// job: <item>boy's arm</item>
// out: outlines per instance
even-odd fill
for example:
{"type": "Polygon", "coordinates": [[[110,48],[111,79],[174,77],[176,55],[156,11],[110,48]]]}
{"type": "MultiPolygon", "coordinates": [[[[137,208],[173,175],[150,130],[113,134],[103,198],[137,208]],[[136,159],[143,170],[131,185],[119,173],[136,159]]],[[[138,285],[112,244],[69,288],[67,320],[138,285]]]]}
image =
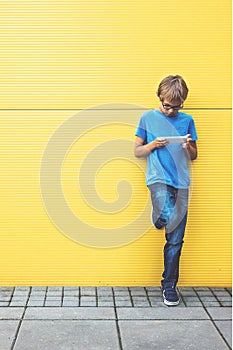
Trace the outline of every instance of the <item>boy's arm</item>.
{"type": "Polygon", "coordinates": [[[154,140],[148,144],[145,144],[145,142],[141,137],[137,136],[136,138],[134,152],[135,156],[139,158],[143,157],[147,157],[150,153],[156,149],[166,146],[169,143],[166,141],[161,141],[157,139],[154,140]]]}

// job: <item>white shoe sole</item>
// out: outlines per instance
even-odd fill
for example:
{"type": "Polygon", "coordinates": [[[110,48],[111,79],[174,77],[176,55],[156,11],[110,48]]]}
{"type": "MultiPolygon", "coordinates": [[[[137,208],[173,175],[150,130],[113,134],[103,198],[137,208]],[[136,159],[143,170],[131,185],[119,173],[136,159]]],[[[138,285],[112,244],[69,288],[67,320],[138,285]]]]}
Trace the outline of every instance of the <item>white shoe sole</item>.
{"type": "Polygon", "coordinates": [[[163,293],[163,300],[165,305],[170,306],[175,306],[179,304],[180,300],[178,299],[177,301],[171,302],[167,300],[164,294],[164,290],[163,293]]]}

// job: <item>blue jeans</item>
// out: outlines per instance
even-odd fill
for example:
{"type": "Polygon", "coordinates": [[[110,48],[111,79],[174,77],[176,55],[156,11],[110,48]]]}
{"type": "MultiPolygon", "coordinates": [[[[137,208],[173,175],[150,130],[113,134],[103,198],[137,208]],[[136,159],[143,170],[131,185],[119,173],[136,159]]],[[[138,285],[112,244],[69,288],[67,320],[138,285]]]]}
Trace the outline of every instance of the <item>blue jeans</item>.
{"type": "Polygon", "coordinates": [[[162,275],[163,279],[161,282],[163,289],[168,288],[174,288],[178,282],[179,274],[179,264],[186,224],[187,220],[188,202],[188,189],[179,189],[160,183],[155,183],[148,186],[151,193],[152,207],[153,205],[152,219],[155,227],[158,229],[165,227],[165,231],[166,243],[164,247],[164,271],[162,275]]]}

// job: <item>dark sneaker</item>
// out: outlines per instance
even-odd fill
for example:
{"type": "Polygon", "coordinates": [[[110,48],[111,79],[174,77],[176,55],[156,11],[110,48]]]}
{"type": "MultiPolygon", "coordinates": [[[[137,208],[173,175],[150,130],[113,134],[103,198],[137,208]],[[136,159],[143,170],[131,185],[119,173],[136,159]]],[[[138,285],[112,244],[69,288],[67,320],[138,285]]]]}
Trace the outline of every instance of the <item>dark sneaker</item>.
{"type": "Polygon", "coordinates": [[[174,306],[179,304],[179,298],[175,288],[165,288],[167,289],[163,290],[163,294],[164,304],[168,306],[174,306]]]}

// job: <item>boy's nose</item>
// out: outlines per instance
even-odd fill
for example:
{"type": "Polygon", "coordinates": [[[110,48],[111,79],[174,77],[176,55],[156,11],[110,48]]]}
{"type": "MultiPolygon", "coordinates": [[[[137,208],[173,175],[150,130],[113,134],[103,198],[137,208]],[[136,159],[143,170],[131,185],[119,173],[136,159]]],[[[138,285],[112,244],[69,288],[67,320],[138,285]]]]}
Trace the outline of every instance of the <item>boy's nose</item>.
{"type": "Polygon", "coordinates": [[[173,110],[172,108],[168,111],[168,115],[173,115],[177,114],[177,110],[173,110]]]}

